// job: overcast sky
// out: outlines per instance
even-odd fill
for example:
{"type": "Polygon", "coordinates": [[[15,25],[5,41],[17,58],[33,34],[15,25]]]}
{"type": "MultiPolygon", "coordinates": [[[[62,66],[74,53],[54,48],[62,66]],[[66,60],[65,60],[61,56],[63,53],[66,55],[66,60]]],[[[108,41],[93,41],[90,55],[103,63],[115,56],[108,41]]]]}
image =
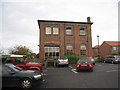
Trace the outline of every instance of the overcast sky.
{"type": "Polygon", "coordinates": [[[118,39],[118,1],[120,0],[1,0],[0,7],[0,49],[2,49],[6,52],[8,49],[17,45],[21,45],[29,47],[34,52],[38,53],[39,51],[39,49],[37,45],[39,44],[39,29],[37,20],[52,20],[67,21],[87,22],[87,17],[90,16],[93,23],[92,28],[92,46],[98,45],[97,44],[97,35],[101,36],[100,37],[100,44],[102,44],[104,40],[105,41],[117,41],[118,39]]]}

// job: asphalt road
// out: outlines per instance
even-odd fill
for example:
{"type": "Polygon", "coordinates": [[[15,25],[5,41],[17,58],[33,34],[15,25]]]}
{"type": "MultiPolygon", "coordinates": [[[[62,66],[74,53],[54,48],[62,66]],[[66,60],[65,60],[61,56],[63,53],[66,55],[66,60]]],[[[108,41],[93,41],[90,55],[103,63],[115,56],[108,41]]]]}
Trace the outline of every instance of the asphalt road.
{"type": "MultiPolygon", "coordinates": [[[[44,75],[43,78],[43,82],[37,87],[35,87],[31,90],[36,90],[36,89],[38,90],[50,88],[70,88],[66,90],[71,90],[73,88],[118,88],[118,73],[120,69],[118,69],[118,64],[102,63],[96,63],[96,65],[94,65],[94,69],[93,69],[94,71],[93,72],[89,71],[85,71],[77,72],[76,71],[75,65],[69,65],[69,67],[47,67],[47,68],[43,70],[44,75]]],[[[14,88],[10,89],[12,90],[14,88]]]]}
{"type": "Polygon", "coordinates": [[[94,70],[93,72],[89,71],[85,71],[77,72],[76,71],[75,65],[71,65],[68,67],[60,67],[56,68],[52,67],[48,67],[45,71],[44,69],[44,74],[43,83],[41,84],[42,85],[36,88],[118,88],[118,72],[119,72],[118,68],[118,64],[102,63],[96,63],[95,67],[94,65],[94,70]]]}

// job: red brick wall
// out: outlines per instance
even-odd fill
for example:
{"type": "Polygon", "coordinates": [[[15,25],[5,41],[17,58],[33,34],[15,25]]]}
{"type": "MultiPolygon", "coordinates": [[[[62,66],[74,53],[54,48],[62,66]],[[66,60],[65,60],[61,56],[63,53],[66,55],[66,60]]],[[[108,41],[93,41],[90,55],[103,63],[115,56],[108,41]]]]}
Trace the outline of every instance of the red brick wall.
{"type": "Polygon", "coordinates": [[[100,47],[100,56],[104,58],[105,57],[109,55],[111,55],[112,50],[111,46],[106,43],[103,43],[100,47]]]}
{"type": "Polygon", "coordinates": [[[98,56],[98,48],[93,48],[93,57],[98,56]]]}
{"type": "Polygon", "coordinates": [[[44,45],[47,43],[58,43],[60,46],[60,55],[64,55],[65,52],[66,54],[65,46],[68,42],[69,43],[73,44],[73,53],[80,55],[80,44],[83,43],[87,45],[87,55],[85,56],[92,56],[92,43],[91,28],[91,24],[77,24],[73,23],[71,24],[67,23],[67,25],[72,25],[73,27],[73,35],[69,36],[68,37],[65,33],[65,23],[60,23],[40,22],[39,26],[40,28],[40,43],[39,41],[40,49],[39,47],[40,55],[40,60],[44,60],[45,56],[44,58],[44,45]],[[59,26],[59,35],[46,35],[45,32],[45,25],[48,24],[58,24],[59,26]],[[86,35],[84,36],[80,36],[79,33],[80,33],[79,30],[79,26],[82,26],[83,25],[87,27],[86,31],[86,35]]]}

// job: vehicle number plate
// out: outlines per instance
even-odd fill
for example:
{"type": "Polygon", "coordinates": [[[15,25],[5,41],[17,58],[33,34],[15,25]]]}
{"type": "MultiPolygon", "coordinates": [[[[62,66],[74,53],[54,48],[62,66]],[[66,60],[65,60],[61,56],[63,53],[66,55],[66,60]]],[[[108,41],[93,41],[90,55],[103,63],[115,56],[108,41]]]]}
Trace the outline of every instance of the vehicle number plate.
{"type": "Polygon", "coordinates": [[[86,64],[84,65],[84,64],[80,66],[88,66],[86,64]]]}

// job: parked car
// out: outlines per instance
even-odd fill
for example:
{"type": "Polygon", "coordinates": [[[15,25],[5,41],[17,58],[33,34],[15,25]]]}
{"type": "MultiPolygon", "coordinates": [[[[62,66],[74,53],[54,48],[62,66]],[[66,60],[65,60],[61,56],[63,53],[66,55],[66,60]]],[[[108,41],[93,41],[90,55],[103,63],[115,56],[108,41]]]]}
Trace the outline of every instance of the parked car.
{"type": "Polygon", "coordinates": [[[108,56],[110,57],[106,57],[103,61],[105,63],[110,63],[115,64],[116,63],[120,63],[120,56],[108,56]]]}
{"type": "Polygon", "coordinates": [[[56,61],[56,66],[64,65],[68,67],[69,66],[69,62],[67,57],[63,56],[60,56],[56,61]]]}
{"type": "Polygon", "coordinates": [[[0,67],[2,67],[2,85],[3,89],[5,87],[20,87],[24,89],[29,89],[33,87],[35,85],[39,83],[39,85],[42,80],[42,74],[40,72],[28,70],[24,70],[19,67],[12,64],[4,64],[2,65],[1,63],[0,67]]]}
{"type": "Polygon", "coordinates": [[[21,55],[8,55],[10,56],[7,55],[6,57],[6,55],[2,57],[2,62],[5,63],[11,63],[15,65],[20,67],[21,68],[25,70],[34,70],[42,72],[42,64],[40,63],[35,63],[24,60],[26,59],[21,55]]]}
{"type": "Polygon", "coordinates": [[[93,63],[88,59],[90,58],[85,58],[83,59],[79,59],[76,65],[76,70],[77,72],[81,70],[88,70],[93,71],[93,63]]]}

